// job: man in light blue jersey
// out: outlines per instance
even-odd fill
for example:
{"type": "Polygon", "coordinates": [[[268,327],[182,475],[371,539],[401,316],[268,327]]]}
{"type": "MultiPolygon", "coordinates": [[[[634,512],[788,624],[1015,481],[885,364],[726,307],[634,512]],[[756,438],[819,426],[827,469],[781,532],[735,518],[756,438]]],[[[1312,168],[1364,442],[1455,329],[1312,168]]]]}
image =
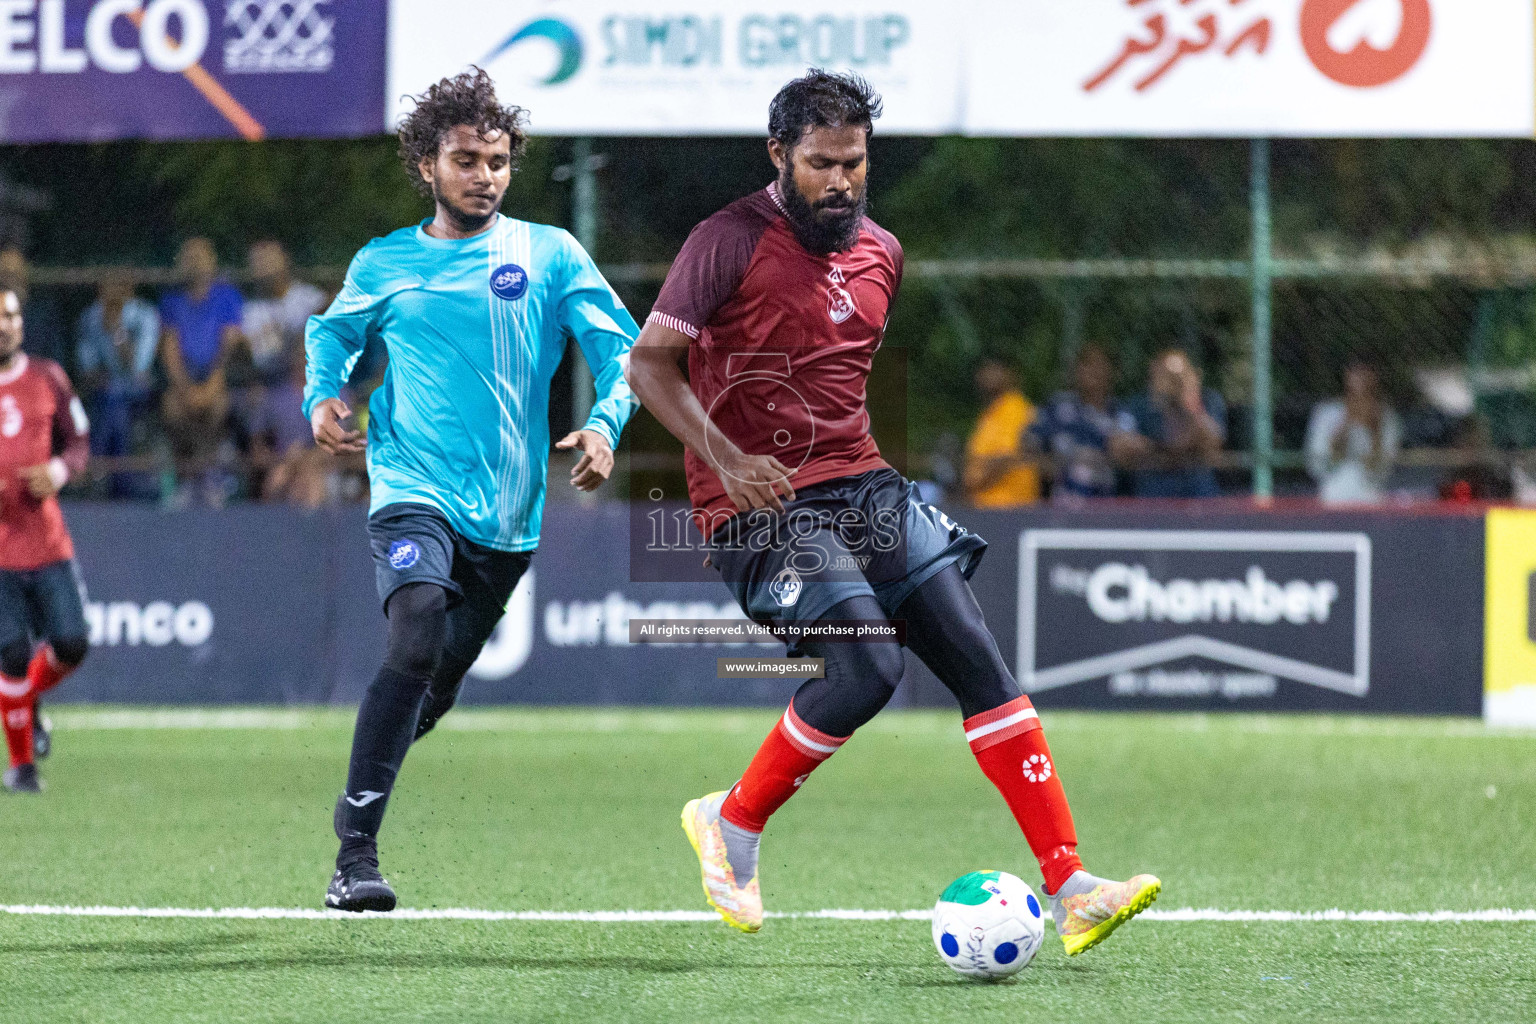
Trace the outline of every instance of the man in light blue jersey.
{"type": "Polygon", "coordinates": [[[379,872],[376,838],[396,776],[409,747],[453,705],[460,683],[494,629],[539,540],[549,450],[548,409],[550,382],[570,337],[575,337],[596,377],[596,403],[586,424],[554,445],[581,452],[570,483],[584,492],[598,487],[612,471],[614,445],[637,404],[624,380],[624,365],[638,327],[585,252],[564,230],[507,218],[498,212],[526,137],[522,109],[498,103],[489,76],[475,69],[430,87],[400,127],[400,155],[417,186],[436,201],[435,217],[371,242],[352,260],[343,289],[327,311],[308,321],[305,405],[318,444],[336,454],[366,450],[372,496],[369,529],[379,596],[390,626],[385,658],[358,711],[347,784],[333,815],[340,848],[325,905],[351,911],[394,909],[397,896],[379,872]],[[370,400],[367,438],[343,425],[351,413],[339,394],[367,341],[380,337],[390,358],[383,383],[370,400]]]}

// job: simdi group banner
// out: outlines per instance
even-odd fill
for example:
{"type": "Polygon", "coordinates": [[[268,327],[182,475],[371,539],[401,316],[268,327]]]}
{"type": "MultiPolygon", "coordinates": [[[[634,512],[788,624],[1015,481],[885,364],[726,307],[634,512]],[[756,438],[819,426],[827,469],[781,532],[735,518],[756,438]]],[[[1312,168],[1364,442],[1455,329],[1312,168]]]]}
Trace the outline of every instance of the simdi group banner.
{"type": "Polygon", "coordinates": [[[388,0],[0,0],[0,143],[96,141],[126,138],[170,139],[365,136],[384,131],[384,63],[388,0]]]}
{"type": "Polygon", "coordinates": [[[768,103],[783,83],[812,66],[859,70],[878,87],[886,99],[881,131],[918,134],[954,131],[962,119],[965,37],[981,27],[956,13],[975,6],[895,0],[849,0],[832,8],[817,0],[560,0],[533,3],[478,0],[394,0],[390,33],[389,90],[392,117],[409,108],[400,98],[472,63],[492,72],[504,97],[530,109],[533,130],[542,133],[656,135],[765,134],[768,103]]]}
{"type": "Polygon", "coordinates": [[[887,101],[880,129],[891,133],[1038,136],[1529,136],[1536,132],[1536,11],[1528,0],[1069,0],[851,0],[834,8],[804,0],[392,0],[388,89],[391,124],[403,109],[400,98],[472,63],[491,71],[505,96],[529,108],[536,132],[645,135],[763,134],[768,102],[781,84],[811,66],[857,71],[870,79],[887,101]]]}

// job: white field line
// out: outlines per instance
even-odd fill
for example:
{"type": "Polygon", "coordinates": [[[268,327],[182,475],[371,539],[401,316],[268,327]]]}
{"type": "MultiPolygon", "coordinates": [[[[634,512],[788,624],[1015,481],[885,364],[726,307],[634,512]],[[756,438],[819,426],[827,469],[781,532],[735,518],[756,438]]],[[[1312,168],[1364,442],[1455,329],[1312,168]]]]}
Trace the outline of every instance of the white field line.
{"type": "MultiPolygon", "coordinates": [[[[207,919],[250,920],[387,920],[511,921],[597,923],[700,923],[717,921],[717,915],[710,911],[674,910],[648,911],[498,911],[471,909],[402,909],[386,914],[355,914],[309,908],[155,908],[91,906],[0,905],[0,915],[68,917],[207,919]]],[[[1326,910],[1322,911],[1270,911],[1181,908],[1169,910],[1150,909],[1139,916],[1145,920],[1181,923],[1201,922],[1274,923],[1328,923],[1332,922],[1405,924],[1536,923],[1536,910],[1494,909],[1464,912],[1448,911],[1403,912],[1326,910]]],[[[928,921],[931,910],[902,911],[829,909],[795,913],[766,913],[767,918],[867,921],[928,921]]]]}
{"type": "MultiPolygon", "coordinates": [[[[440,729],[461,732],[564,733],[762,733],[771,726],[772,711],[654,711],[607,708],[586,710],[463,709],[444,719],[440,729]]],[[[1474,719],[1416,720],[1294,715],[1237,715],[1175,714],[1148,716],[1147,721],[1178,732],[1334,736],[1366,738],[1516,738],[1536,736],[1536,730],[1487,727],[1474,719]]],[[[152,709],[144,708],[72,709],[55,705],[48,713],[63,730],[270,730],[345,729],[351,726],[355,712],[347,708],[304,708],[152,709]]],[[[960,718],[940,712],[894,710],[873,720],[861,731],[906,736],[959,737],[960,718]]],[[[1046,711],[1041,718],[1052,732],[1105,728],[1104,716],[1090,713],[1046,711]]]]}

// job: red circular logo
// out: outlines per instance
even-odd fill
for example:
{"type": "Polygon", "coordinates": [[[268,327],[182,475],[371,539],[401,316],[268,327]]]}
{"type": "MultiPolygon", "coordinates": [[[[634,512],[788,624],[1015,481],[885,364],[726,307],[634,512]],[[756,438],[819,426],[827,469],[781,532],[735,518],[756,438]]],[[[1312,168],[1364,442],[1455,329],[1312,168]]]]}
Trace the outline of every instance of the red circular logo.
{"type": "Polygon", "coordinates": [[[1300,16],[1302,44],[1313,64],[1327,77],[1343,85],[1360,88],[1378,87],[1399,79],[1415,66],[1427,49],[1432,29],[1432,14],[1429,0],[1397,0],[1402,9],[1402,23],[1396,39],[1386,50],[1376,48],[1370,41],[1362,36],[1350,50],[1339,50],[1330,39],[1336,25],[1362,0],[1305,0],[1300,16]]]}

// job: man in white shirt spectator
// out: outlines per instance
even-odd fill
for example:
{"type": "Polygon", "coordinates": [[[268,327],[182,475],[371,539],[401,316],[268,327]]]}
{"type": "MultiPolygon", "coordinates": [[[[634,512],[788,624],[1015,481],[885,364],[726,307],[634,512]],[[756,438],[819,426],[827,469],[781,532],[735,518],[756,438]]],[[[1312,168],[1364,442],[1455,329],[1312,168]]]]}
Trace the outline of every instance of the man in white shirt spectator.
{"type": "Polygon", "coordinates": [[[289,257],[281,243],[274,240],[263,240],[251,245],[247,264],[252,286],[243,306],[242,331],[249,344],[251,358],[260,381],[269,387],[281,386],[292,380],[294,364],[302,365],[304,358],[303,338],[308,317],[323,310],[327,302],[327,295],[314,285],[294,280],[289,257]]]}
{"type": "Polygon", "coordinates": [[[243,307],[242,331],[248,342],[255,379],[238,404],[258,476],[257,489],[265,499],[287,489],[282,483],[299,473],[313,444],[311,427],[301,408],[304,379],[304,334],[308,317],[325,309],[329,298],[321,289],[293,278],[290,259],[282,244],[272,239],[255,242],[249,250],[250,291],[243,307]]]}
{"type": "Polygon", "coordinates": [[[1314,407],[1309,424],[1306,447],[1308,469],[1319,485],[1319,499],[1326,504],[1378,503],[1382,500],[1384,488],[1401,447],[1402,429],[1400,418],[1383,400],[1378,372],[1362,361],[1353,360],[1344,372],[1345,393],[1342,399],[1319,403],[1314,407]]]}

